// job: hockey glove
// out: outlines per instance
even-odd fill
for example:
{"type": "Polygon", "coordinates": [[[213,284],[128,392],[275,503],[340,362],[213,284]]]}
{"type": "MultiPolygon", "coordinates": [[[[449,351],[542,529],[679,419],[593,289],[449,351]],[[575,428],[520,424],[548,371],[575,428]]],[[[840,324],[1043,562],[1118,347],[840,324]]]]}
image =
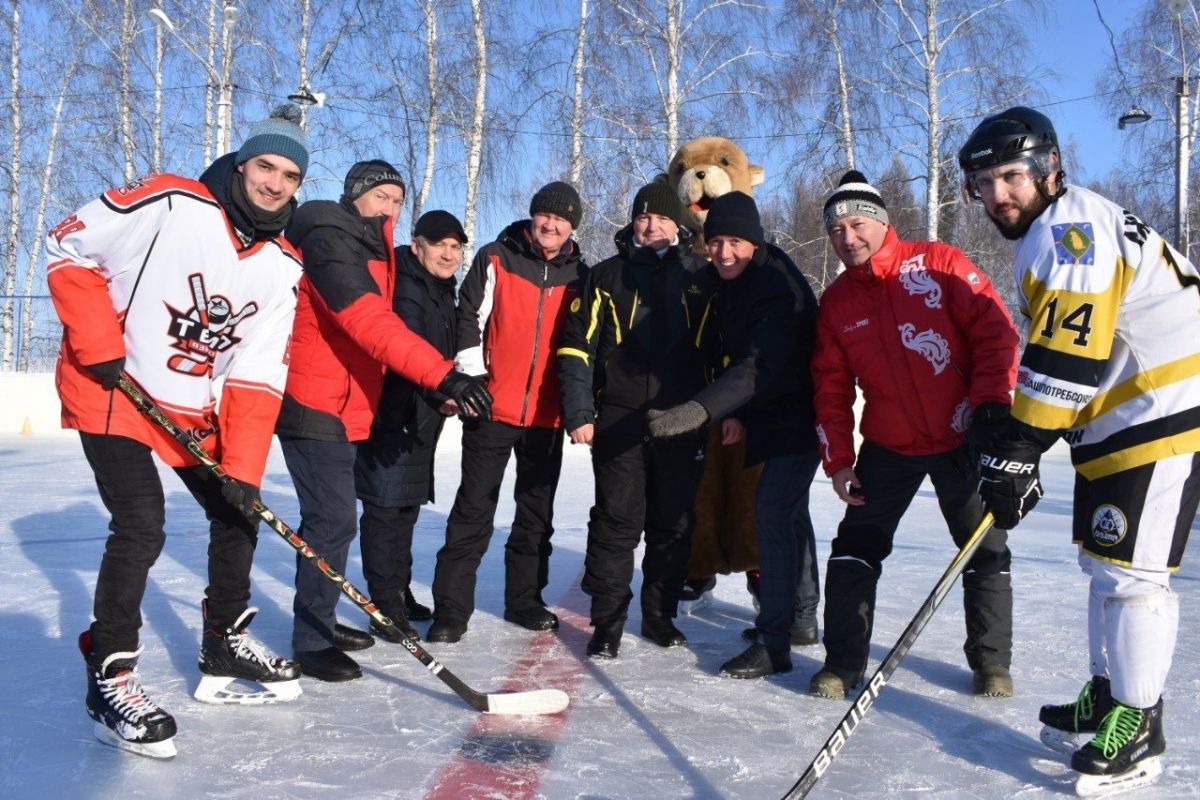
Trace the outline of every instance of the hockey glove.
{"type": "Polygon", "coordinates": [[[221,489],[224,499],[240,511],[243,515],[252,520],[256,518],[255,503],[260,501],[260,491],[258,486],[232,478],[222,485],[221,489]]]}
{"type": "Polygon", "coordinates": [[[117,386],[125,365],[125,358],[122,357],[108,361],[84,366],[102,386],[106,390],[112,390],[117,386]]]}
{"type": "Polygon", "coordinates": [[[699,403],[695,401],[689,401],[666,410],[654,409],[647,411],[647,427],[650,435],[655,438],[674,437],[696,430],[705,424],[709,417],[707,410],[699,403]]]}
{"type": "Polygon", "coordinates": [[[1041,450],[1037,445],[1027,442],[1002,439],[990,443],[980,457],[981,474],[979,492],[985,507],[993,513],[996,527],[1006,529],[1015,528],[1022,518],[1031,511],[1043,494],[1038,472],[1041,450]]]}
{"type": "Polygon", "coordinates": [[[1009,420],[1011,407],[1006,404],[994,402],[985,402],[975,408],[967,435],[968,443],[976,454],[987,452],[993,441],[1005,431],[1009,420]]]}
{"type": "Polygon", "coordinates": [[[442,393],[455,400],[461,410],[471,413],[480,418],[487,420],[491,420],[491,410],[493,399],[482,382],[476,378],[456,370],[451,370],[436,389],[442,393]]]}

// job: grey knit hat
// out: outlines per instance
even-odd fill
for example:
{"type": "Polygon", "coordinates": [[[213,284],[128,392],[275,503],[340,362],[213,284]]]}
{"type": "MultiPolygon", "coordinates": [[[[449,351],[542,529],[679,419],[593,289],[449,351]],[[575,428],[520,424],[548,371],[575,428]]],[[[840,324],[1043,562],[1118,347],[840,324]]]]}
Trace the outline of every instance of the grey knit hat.
{"type": "Polygon", "coordinates": [[[291,160],[298,166],[302,180],[307,170],[309,159],[307,136],[299,126],[301,118],[301,110],[293,104],[285,104],[276,107],[267,118],[254,124],[251,128],[249,135],[238,150],[235,159],[235,164],[241,164],[256,156],[267,154],[282,156],[291,160]]]}
{"type": "Polygon", "coordinates": [[[578,229],[582,219],[582,205],[580,197],[576,190],[569,184],[558,180],[547,184],[537,191],[531,200],[529,211],[531,217],[540,212],[555,214],[569,221],[573,229],[578,229]]]}
{"type": "Polygon", "coordinates": [[[344,183],[344,198],[349,201],[353,201],[374,186],[381,184],[393,184],[399,186],[402,192],[406,192],[406,187],[397,169],[388,162],[378,159],[357,162],[348,170],[344,183]]]}
{"type": "Polygon", "coordinates": [[[827,231],[842,217],[853,216],[862,216],[875,219],[885,225],[890,222],[884,201],[879,191],[868,183],[863,174],[855,170],[850,170],[843,175],[838,186],[825,202],[823,212],[825,226],[827,231]]]}
{"type": "Polygon", "coordinates": [[[669,218],[678,226],[684,226],[683,213],[683,207],[677,193],[666,183],[655,181],[642,187],[635,196],[631,210],[631,221],[644,214],[654,214],[669,218]]]}

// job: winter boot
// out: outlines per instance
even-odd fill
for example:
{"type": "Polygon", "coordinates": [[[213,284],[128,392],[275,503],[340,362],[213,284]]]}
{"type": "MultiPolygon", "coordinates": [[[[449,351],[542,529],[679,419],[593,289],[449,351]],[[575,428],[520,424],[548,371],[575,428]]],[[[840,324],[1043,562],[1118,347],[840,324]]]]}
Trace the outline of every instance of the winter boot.
{"type": "Polygon", "coordinates": [[[793,667],[789,651],[771,651],[764,645],[756,642],[748,647],[745,651],[722,664],[719,671],[720,676],[743,679],[750,679],[763,677],[777,673],[790,672],[793,667]]]}
{"type": "Polygon", "coordinates": [[[1067,704],[1042,706],[1038,717],[1044,726],[1040,735],[1042,742],[1051,749],[1064,754],[1072,754],[1079,747],[1078,734],[1095,733],[1098,729],[1101,721],[1113,707],[1110,683],[1108,677],[1094,676],[1083,687],[1076,701],[1067,704]]]}
{"type": "Polygon", "coordinates": [[[1145,709],[1132,707],[1114,700],[1111,710],[1104,716],[1093,739],[1072,755],[1071,767],[1081,774],[1075,787],[1079,796],[1092,796],[1145,785],[1156,780],[1162,770],[1159,756],[1167,749],[1162,729],[1163,703],[1161,697],[1154,706],[1145,709]]]}
{"type": "Polygon", "coordinates": [[[116,652],[99,661],[94,655],[90,630],[79,636],[79,646],[87,665],[88,692],[86,698],[86,710],[95,723],[94,734],[103,743],[138,754],[163,759],[173,758],[177,752],[172,740],[176,732],[176,723],[172,716],[153,702],[144,692],[137,671],[137,661],[142,651],[141,646],[134,652],[116,652]]]}
{"type": "Polygon", "coordinates": [[[199,662],[202,678],[194,694],[195,698],[203,702],[219,704],[259,704],[293,701],[303,693],[299,682],[300,670],[298,663],[268,653],[262,645],[251,638],[246,629],[257,612],[257,608],[248,608],[230,625],[211,620],[208,611],[208,601],[201,603],[205,622],[199,662]],[[236,680],[258,683],[262,686],[262,690],[249,692],[229,687],[236,680]]]}
{"type": "Polygon", "coordinates": [[[973,693],[978,696],[1003,698],[1012,697],[1014,691],[1012,678],[1009,670],[1003,666],[993,665],[982,667],[973,671],[973,693]]]}
{"type": "Polygon", "coordinates": [[[380,607],[380,611],[392,621],[394,628],[390,629],[382,626],[372,618],[369,624],[370,632],[377,637],[394,644],[398,644],[405,638],[415,641],[421,641],[418,632],[409,624],[406,614],[406,608],[399,604],[386,607],[380,607]]]}
{"type": "Polygon", "coordinates": [[[430,608],[418,602],[413,595],[409,587],[406,587],[403,593],[403,601],[405,609],[405,614],[408,620],[413,621],[426,621],[432,619],[432,612],[430,608]]]}
{"type": "Polygon", "coordinates": [[[862,683],[863,677],[862,673],[855,674],[826,664],[821,670],[814,674],[810,681],[809,693],[815,696],[830,699],[845,699],[849,691],[862,683]]]}

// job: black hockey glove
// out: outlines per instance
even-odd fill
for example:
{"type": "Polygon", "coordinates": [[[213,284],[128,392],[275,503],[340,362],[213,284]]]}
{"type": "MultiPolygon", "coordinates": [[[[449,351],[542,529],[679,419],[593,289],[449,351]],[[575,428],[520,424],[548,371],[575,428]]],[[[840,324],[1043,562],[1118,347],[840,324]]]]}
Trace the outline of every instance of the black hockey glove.
{"type": "Polygon", "coordinates": [[[695,401],[688,401],[684,403],[665,410],[655,409],[647,411],[647,428],[650,435],[655,438],[673,437],[688,433],[701,427],[708,421],[709,417],[707,410],[699,403],[695,401]]]}
{"type": "Polygon", "coordinates": [[[482,382],[476,378],[453,369],[442,381],[437,390],[455,400],[461,412],[470,412],[485,420],[491,420],[491,410],[493,399],[482,382]]]}
{"type": "Polygon", "coordinates": [[[986,452],[996,437],[1005,431],[1010,417],[1011,405],[994,402],[986,402],[981,404],[974,410],[967,436],[968,442],[976,454],[986,452]]]}
{"type": "Polygon", "coordinates": [[[224,499],[239,510],[243,515],[252,520],[256,518],[255,503],[260,501],[260,491],[258,486],[232,478],[223,484],[221,489],[224,499]]]}
{"type": "Polygon", "coordinates": [[[979,492],[985,507],[993,513],[996,527],[1004,529],[1014,529],[1022,518],[1031,511],[1043,494],[1038,471],[1041,451],[1037,445],[1027,442],[1000,439],[987,445],[980,457],[981,474],[979,492]]]}
{"type": "Polygon", "coordinates": [[[116,388],[125,365],[125,358],[122,357],[108,361],[84,366],[93,375],[106,391],[116,388]]]}

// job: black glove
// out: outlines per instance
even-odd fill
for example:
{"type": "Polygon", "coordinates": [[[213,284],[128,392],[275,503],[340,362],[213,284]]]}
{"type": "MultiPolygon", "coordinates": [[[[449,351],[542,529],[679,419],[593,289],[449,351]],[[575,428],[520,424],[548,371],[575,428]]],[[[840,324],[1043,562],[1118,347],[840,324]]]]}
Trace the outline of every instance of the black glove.
{"type": "Polygon", "coordinates": [[[1043,494],[1038,469],[1041,452],[1040,447],[1027,441],[1000,439],[990,443],[980,457],[981,474],[979,492],[986,509],[993,513],[996,527],[1004,529],[1014,529],[1022,518],[1031,511],[1043,494]]]}
{"type": "Polygon", "coordinates": [[[443,380],[436,389],[442,393],[455,400],[459,407],[460,411],[474,413],[477,417],[487,420],[491,420],[491,410],[493,399],[482,382],[476,378],[453,369],[443,380]]]}
{"type": "Polygon", "coordinates": [[[981,404],[974,410],[971,423],[967,435],[967,440],[977,461],[980,453],[987,451],[996,437],[1005,431],[1010,417],[1011,405],[995,402],[986,402],[981,404]]]}
{"type": "Polygon", "coordinates": [[[125,364],[125,356],[108,361],[84,366],[93,375],[106,391],[116,388],[125,364]]]}
{"type": "Polygon", "coordinates": [[[696,430],[705,424],[709,418],[708,412],[700,403],[691,400],[666,410],[652,409],[647,412],[647,427],[650,437],[659,438],[678,436],[696,430]]]}
{"type": "Polygon", "coordinates": [[[258,486],[232,478],[223,484],[221,488],[223,498],[248,518],[255,519],[257,515],[254,507],[256,502],[260,502],[260,491],[258,486]]]}

